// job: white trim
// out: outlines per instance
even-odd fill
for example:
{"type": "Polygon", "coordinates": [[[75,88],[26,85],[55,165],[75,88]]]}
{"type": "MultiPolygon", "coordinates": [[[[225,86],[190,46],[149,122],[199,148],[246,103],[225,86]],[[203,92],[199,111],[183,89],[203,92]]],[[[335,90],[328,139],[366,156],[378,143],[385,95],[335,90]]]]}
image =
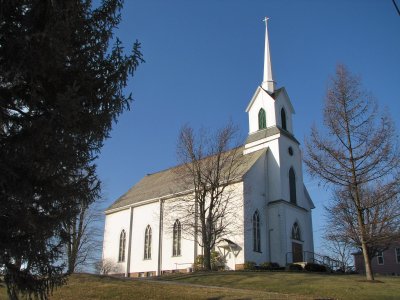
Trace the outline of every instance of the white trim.
{"type": "Polygon", "coordinates": [[[400,264],[400,247],[395,247],[395,256],[397,264],[400,264]]]}
{"type": "Polygon", "coordinates": [[[249,103],[247,107],[246,108],[245,112],[249,112],[250,109],[258,95],[261,90],[265,91],[259,86],[258,86],[249,103]]]}
{"type": "Polygon", "coordinates": [[[260,139],[250,143],[245,144],[245,148],[244,152],[248,149],[264,143],[269,142],[273,140],[277,139],[282,135],[279,133],[276,134],[262,139],[260,139]]]}
{"type": "MultiPolygon", "coordinates": [[[[288,101],[287,101],[289,105],[289,109],[290,109],[292,114],[295,114],[295,111],[290,99],[290,98],[287,92],[285,87],[282,87],[277,90],[280,90],[282,92],[284,92],[284,96],[286,97],[288,101]]],[[[275,100],[277,100],[276,98],[275,100]]]]}
{"type": "Polygon", "coordinates": [[[379,251],[377,257],[377,264],[380,265],[384,265],[384,251],[379,251]],[[382,258],[382,263],[379,262],[379,258],[382,258]],[[379,255],[380,254],[382,255],[379,255]]]}
{"type": "Polygon", "coordinates": [[[130,275],[131,254],[132,248],[131,250],[132,238],[132,231],[133,219],[134,209],[132,206],[130,209],[130,220],[129,231],[128,248],[127,266],[126,269],[126,277],[129,277],[130,275]]]}

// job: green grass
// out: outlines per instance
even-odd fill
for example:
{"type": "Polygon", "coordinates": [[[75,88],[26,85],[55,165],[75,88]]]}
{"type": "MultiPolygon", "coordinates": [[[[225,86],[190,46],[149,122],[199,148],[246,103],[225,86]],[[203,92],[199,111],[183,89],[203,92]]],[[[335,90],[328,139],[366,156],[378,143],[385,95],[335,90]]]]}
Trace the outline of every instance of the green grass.
{"type": "MultiPolygon", "coordinates": [[[[400,299],[400,277],[376,277],[379,282],[373,283],[365,282],[364,277],[357,275],[341,275],[302,273],[276,272],[216,272],[214,273],[200,273],[173,275],[152,280],[125,279],[112,277],[82,274],[76,274],[70,277],[68,284],[56,290],[51,298],[57,300],[68,299],[400,299]]],[[[0,299],[6,299],[5,287],[0,284],[0,299]]]]}
{"type": "Polygon", "coordinates": [[[214,273],[205,275],[199,274],[172,277],[168,280],[204,285],[209,285],[234,288],[257,290],[262,291],[310,296],[314,298],[352,299],[400,299],[400,277],[385,277],[377,276],[375,282],[366,282],[364,276],[358,275],[345,275],[296,272],[224,272],[220,273],[214,273]]]}
{"type": "MultiPolygon", "coordinates": [[[[164,282],[155,280],[127,279],[104,276],[81,274],[74,274],[69,279],[68,284],[54,291],[50,299],[61,300],[86,299],[170,299],[251,299],[294,299],[285,295],[278,295],[275,293],[270,293],[259,291],[239,290],[235,289],[223,288],[197,287],[190,284],[184,284],[177,282],[164,282]]],[[[6,299],[6,291],[4,286],[0,284],[0,299],[6,299]]],[[[306,297],[299,297],[295,299],[311,299],[306,297]]]]}

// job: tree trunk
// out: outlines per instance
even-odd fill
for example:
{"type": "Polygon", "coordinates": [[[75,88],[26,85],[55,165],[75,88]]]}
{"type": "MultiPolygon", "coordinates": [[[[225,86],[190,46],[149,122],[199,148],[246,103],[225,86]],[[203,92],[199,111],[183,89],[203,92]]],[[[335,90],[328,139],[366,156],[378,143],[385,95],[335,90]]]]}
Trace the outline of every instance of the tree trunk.
{"type": "Polygon", "coordinates": [[[76,260],[75,262],[76,257],[73,253],[72,255],[68,257],[68,268],[67,273],[70,274],[74,273],[75,269],[75,264],[76,260]]]}
{"type": "Polygon", "coordinates": [[[366,241],[362,241],[362,249],[365,266],[365,270],[367,279],[368,280],[374,281],[374,277],[371,265],[371,261],[369,255],[367,246],[365,242],[366,241]]]}
{"type": "Polygon", "coordinates": [[[354,188],[355,194],[354,201],[356,205],[357,209],[357,217],[359,225],[361,237],[361,243],[365,266],[367,280],[374,280],[374,279],[370,263],[369,255],[365,239],[366,235],[364,220],[363,212],[361,209],[362,205],[361,200],[358,181],[358,177],[356,171],[357,167],[356,166],[353,150],[352,137],[350,127],[350,122],[347,118],[347,106],[345,103],[344,107],[346,115],[345,123],[348,142],[348,146],[350,158],[351,165],[352,181],[352,185],[354,188]]]}
{"type": "Polygon", "coordinates": [[[211,266],[211,249],[207,247],[204,247],[204,266],[205,270],[210,271],[212,269],[211,266]]]}
{"type": "Polygon", "coordinates": [[[203,266],[205,270],[210,271],[211,269],[211,255],[210,244],[209,246],[210,241],[208,233],[208,229],[204,218],[201,219],[202,227],[202,232],[203,252],[203,266]]]}
{"type": "MultiPolygon", "coordinates": [[[[11,300],[17,300],[19,299],[19,295],[18,288],[13,282],[12,280],[5,280],[6,282],[7,291],[8,299],[11,300]]],[[[13,276],[12,274],[11,276],[13,276]]]]}
{"type": "MultiPolygon", "coordinates": [[[[357,217],[359,225],[361,232],[360,231],[361,239],[361,244],[364,261],[367,280],[373,281],[375,279],[374,278],[370,262],[370,259],[367,245],[365,239],[365,228],[364,219],[362,213],[360,209],[358,209],[357,212],[357,217]]],[[[357,192],[357,197],[359,196],[357,192]]]]}

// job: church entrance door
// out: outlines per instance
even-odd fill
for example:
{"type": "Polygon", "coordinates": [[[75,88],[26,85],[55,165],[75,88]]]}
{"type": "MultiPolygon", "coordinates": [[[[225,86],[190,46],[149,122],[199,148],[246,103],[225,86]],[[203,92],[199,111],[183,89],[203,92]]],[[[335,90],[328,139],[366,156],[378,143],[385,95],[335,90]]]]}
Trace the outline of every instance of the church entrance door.
{"type": "Polygon", "coordinates": [[[303,249],[302,244],[298,243],[292,242],[292,246],[293,262],[302,262],[303,260],[303,249]]]}

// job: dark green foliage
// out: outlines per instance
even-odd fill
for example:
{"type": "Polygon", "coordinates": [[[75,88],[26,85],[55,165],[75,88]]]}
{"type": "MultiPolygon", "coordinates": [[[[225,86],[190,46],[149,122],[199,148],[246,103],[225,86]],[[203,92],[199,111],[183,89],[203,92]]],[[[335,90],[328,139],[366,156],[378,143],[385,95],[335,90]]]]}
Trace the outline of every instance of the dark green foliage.
{"type": "Polygon", "coordinates": [[[252,261],[246,261],[244,264],[244,270],[255,270],[256,268],[256,263],[252,261]]]}
{"type": "Polygon", "coordinates": [[[291,264],[287,266],[287,269],[290,271],[303,271],[303,267],[301,265],[297,264],[291,264]]]}
{"type": "Polygon", "coordinates": [[[315,272],[327,272],[327,270],[326,266],[314,263],[307,263],[304,268],[306,271],[315,272]]]}
{"type": "Polygon", "coordinates": [[[16,299],[22,293],[30,297],[47,298],[52,289],[65,281],[62,271],[64,267],[57,264],[63,244],[68,237],[60,224],[70,221],[77,213],[81,203],[88,205],[100,196],[100,183],[96,175],[94,160],[118,115],[130,107],[131,95],[125,96],[123,90],[128,79],[142,60],[138,42],[134,45],[131,54],[125,55],[121,44],[117,38],[110,51],[109,43],[113,29],[119,24],[122,1],[108,0],[95,10],[91,9],[91,1],[37,0],[0,0],[0,249],[0,269],[4,276],[10,299],[16,299]]]}
{"type": "Polygon", "coordinates": [[[279,270],[280,268],[279,264],[274,262],[265,262],[261,264],[260,263],[259,269],[264,270],[279,270]]]}

